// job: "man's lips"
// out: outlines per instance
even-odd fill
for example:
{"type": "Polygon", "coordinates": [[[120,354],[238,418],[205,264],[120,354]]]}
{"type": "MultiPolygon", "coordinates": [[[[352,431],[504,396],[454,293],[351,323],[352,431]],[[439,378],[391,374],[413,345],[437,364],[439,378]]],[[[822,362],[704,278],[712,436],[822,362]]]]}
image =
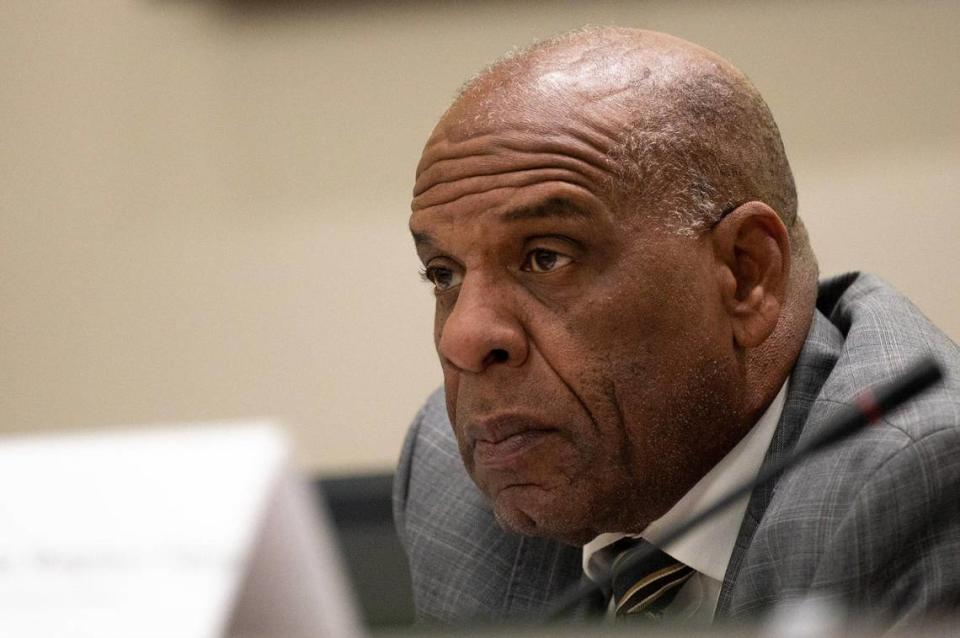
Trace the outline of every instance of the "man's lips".
{"type": "Polygon", "coordinates": [[[490,467],[507,466],[518,461],[520,457],[540,443],[550,435],[558,432],[557,428],[553,427],[533,418],[514,415],[505,415],[492,418],[473,420],[466,427],[467,440],[472,448],[473,459],[476,464],[490,467]]]}

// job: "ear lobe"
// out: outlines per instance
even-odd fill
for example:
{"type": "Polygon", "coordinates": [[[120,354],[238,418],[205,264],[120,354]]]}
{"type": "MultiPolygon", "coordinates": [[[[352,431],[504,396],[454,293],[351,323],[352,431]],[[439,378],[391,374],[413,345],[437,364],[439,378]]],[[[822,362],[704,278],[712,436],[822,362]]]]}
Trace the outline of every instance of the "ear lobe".
{"type": "Polygon", "coordinates": [[[723,303],[730,320],[735,343],[742,348],[758,347],[770,336],[777,324],[784,304],[790,266],[790,245],[786,229],[776,213],[766,204],[754,201],[742,205],[726,216],[713,230],[714,249],[720,271],[721,292],[723,303]]]}

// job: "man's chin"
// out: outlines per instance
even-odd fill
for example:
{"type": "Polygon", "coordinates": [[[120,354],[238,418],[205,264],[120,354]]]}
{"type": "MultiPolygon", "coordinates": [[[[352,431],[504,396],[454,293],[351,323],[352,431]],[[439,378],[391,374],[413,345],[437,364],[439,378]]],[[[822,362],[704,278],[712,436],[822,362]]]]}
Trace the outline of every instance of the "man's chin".
{"type": "Polygon", "coordinates": [[[493,501],[493,512],[498,523],[505,531],[525,536],[549,538],[569,545],[579,546],[588,542],[596,536],[589,521],[584,521],[585,515],[576,511],[570,502],[564,503],[568,507],[559,508],[553,500],[563,500],[542,496],[538,498],[520,492],[536,492],[535,488],[525,486],[521,488],[511,488],[500,493],[493,501]]]}

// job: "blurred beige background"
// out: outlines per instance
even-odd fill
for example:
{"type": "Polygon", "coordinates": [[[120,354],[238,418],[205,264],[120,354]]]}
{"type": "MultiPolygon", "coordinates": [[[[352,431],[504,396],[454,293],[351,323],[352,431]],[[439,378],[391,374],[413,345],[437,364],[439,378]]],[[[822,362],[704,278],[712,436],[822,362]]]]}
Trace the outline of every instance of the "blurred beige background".
{"type": "Polygon", "coordinates": [[[684,36],[725,55],[755,79],[779,121],[797,178],[801,205],[825,274],[857,268],[878,272],[904,291],[956,340],[960,337],[960,295],[955,245],[960,236],[960,2],[584,2],[312,2],[307,10],[293,3],[128,0],[119,2],[4,2],[0,8],[0,431],[17,432],[151,422],[275,415],[288,422],[303,467],[325,473],[387,469],[394,463],[406,425],[427,393],[441,382],[431,343],[431,294],[421,282],[405,226],[413,170],[423,142],[457,86],[479,67],[512,46],[586,23],[644,26],[684,36]]]}

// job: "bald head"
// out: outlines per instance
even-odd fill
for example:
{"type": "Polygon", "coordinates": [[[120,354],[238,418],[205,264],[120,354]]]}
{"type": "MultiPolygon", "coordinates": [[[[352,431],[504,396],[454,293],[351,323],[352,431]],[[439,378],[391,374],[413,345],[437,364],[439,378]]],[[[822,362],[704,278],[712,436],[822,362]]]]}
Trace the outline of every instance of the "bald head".
{"type": "Polygon", "coordinates": [[[742,73],[725,60],[698,45],[661,33],[626,28],[587,28],[545,40],[500,59],[464,85],[444,121],[469,137],[511,118],[522,118],[528,126],[539,126],[544,135],[563,133],[567,122],[574,121],[596,134],[588,141],[603,152],[608,162],[607,193],[624,212],[643,212],[669,230],[690,235],[712,226],[724,213],[747,201],[762,201],[775,210],[789,231],[799,266],[807,265],[808,281],[815,279],[815,263],[797,213],[797,197],[793,177],[775,121],[759,93],[742,73]]]}

